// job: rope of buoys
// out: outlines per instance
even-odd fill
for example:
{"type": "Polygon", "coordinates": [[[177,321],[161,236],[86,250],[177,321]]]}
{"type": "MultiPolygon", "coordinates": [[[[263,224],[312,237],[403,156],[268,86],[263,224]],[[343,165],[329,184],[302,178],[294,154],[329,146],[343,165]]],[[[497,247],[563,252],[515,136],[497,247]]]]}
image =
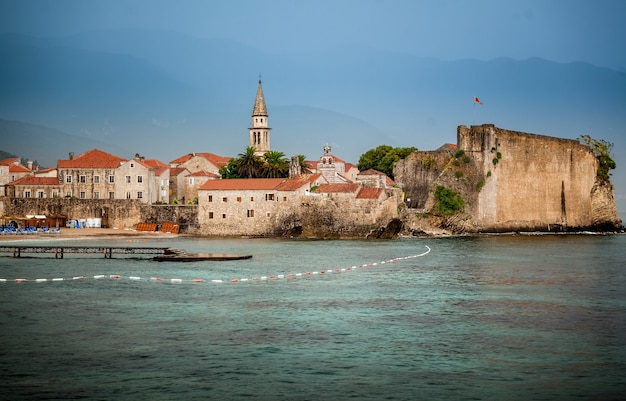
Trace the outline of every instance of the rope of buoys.
{"type": "MultiPolygon", "coordinates": [[[[403,257],[398,257],[384,261],[351,266],[343,268],[327,269],[322,269],[318,271],[308,271],[295,273],[279,274],[273,274],[268,276],[264,276],[248,278],[233,278],[229,280],[214,279],[208,280],[198,278],[194,279],[184,279],[174,278],[166,279],[159,277],[151,277],[148,279],[143,279],[138,276],[132,276],[124,277],[118,274],[114,274],[106,275],[102,274],[91,276],[95,280],[100,280],[108,278],[112,280],[120,280],[127,279],[133,281],[144,281],[167,282],[175,284],[190,283],[203,283],[208,282],[217,284],[230,283],[263,282],[284,279],[295,280],[302,277],[317,275],[339,274],[352,271],[366,267],[376,266],[399,261],[415,258],[427,255],[431,251],[431,247],[425,246],[427,250],[420,254],[403,257]]],[[[39,278],[35,279],[17,278],[12,280],[4,278],[0,278],[0,284],[9,282],[22,283],[34,282],[38,283],[68,281],[79,281],[86,280],[87,276],[76,276],[69,278],[39,278]]]]}

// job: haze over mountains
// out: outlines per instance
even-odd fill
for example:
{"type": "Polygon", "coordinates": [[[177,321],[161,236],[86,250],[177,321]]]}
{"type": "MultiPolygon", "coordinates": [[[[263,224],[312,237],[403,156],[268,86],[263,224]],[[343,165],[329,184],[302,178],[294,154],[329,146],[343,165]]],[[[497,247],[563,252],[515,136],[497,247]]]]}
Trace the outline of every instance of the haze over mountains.
{"type": "Polygon", "coordinates": [[[626,141],[623,128],[626,124],[626,72],[582,63],[561,64],[542,59],[515,60],[509,59],[443,61],[359,46],[346,46],[296,54],[268,54],[261,43],[254,49],[226,39],[202,39],[166,31],[123,30],[90,32],[66,37],[42,38],[10,34],[0,35],[3,61],[0,65],[0,149],[37,160],[43,165],[53,165],[71,150],[77,154],[95,147],[130,159],[135,153],[167,162],[189,152],[207,152],[236,157],[248,144],[248,127],[260,72],[272,128],[271,147],[287,154],[305,154],[310,160],[320,157],[324,144],[331,144],[336,155],[355,164],[362,153],[381,144],[430,150],[448,142],[456,143],[456,125],[492,123],[503,128],[572,139],[584,134],[615,143],[614,156],[618,166],[613,179],[618,197],[625,193],[626,141]],[[485,104],[473,105],[473,96],[478,96],[485,104]]]}

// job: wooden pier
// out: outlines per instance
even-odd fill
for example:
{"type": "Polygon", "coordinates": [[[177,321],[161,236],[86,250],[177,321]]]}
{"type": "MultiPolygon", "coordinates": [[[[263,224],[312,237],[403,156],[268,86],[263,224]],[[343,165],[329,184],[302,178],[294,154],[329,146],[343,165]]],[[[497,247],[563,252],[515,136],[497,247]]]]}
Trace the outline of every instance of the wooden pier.
{"type": "Polygon", "coordinates": [[[155,255],[152,260],[159,261],[184,262],[205,261],[211,260],[218,261],[250,259],[253,255],[241,254],[203,253],[194,253],[190,254],[185,251],[186,250],[166,247],[121,247],[77,246],[0,246],[0,253],[9,253],[14,258],[22,257],[22,254],[53,254],[56,259],[63,259],[65,254],[99,254],[103,255],[105,259],[113,259],[113,254],[120,255],[155,255]]]}
{"type": "Polygon", "coordinates": [[[11,246],[0,246],[0,253],[9,253],[13,258],[18,258],[25,254],[54,254],[54,258],[63,258],[65,254],[100,254],[107,259],[111,259],[113,254],[128,255],[144,254],[147,255],[160,255],[186,253],[184,250],[179,250],[167,247],[117,247],[95,246],[30,246],[15,245],[11,246]]]}

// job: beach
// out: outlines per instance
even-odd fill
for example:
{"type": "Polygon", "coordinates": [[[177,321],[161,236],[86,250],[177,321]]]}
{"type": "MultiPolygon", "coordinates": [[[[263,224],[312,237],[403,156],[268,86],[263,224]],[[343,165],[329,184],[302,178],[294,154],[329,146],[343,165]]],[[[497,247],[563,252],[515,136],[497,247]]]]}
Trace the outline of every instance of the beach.
{"type": "Polygon", "coordinates": [[[157,231],[139,231],[132,229],[106,228],[60,228],[60,231],[55,233],[49,232],[39,232],[24,234],[4,234],[0,235],[0,241],[15,241],[24,240],[61,238],[65,239],[72,238],[83,238],[88,237],[92,238],[99,237],[103,238],[114,237],[135,237],[158,238],[177,237],[179,234],[166,233],[157,231]]]}

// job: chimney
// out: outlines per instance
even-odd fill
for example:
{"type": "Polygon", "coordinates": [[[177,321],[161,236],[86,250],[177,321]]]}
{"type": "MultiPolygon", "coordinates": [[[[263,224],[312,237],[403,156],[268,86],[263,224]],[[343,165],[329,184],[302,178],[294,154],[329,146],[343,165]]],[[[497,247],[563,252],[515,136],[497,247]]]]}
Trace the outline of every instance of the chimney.
{"type": "Polygon", "coordinates": [[[74,152],[69,152],[69,160],[73,160],[74,156],[74,152]]]}
{"type": "Polygon", "coordinates": [[[32,171],[33,167],[33,162],[29,160],[28,162],[27,160],[27,165],[28,169],[32,171]]]}

